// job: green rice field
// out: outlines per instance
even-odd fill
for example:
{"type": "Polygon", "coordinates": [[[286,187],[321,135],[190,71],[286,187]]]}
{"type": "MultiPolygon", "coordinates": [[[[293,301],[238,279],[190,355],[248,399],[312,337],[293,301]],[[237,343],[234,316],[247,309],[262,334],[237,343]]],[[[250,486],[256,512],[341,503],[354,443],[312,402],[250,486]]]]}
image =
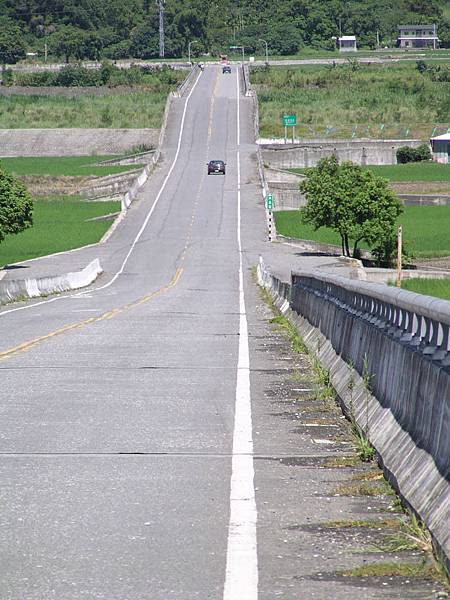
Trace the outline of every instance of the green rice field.
{"type": "MultiPolygon", "coordinates": [[[[392,165],[383,165],[366,167],[376,175],[386,178],[393,182],[427,181],[431,182],[446,181],[450,182],[450,164],[441,164],[430,162],[420,162],[416,163],[412,163],[392,165]]],[[[307,169],[302,168],[290,169],[290,171],[301,174],[305,174],[307,169]]],[[[449,185],[449,194],[450,192],[450,183],[449,185]]]]}
{"type": "MultiPolygon", "coordinates": [[[[404,238],[408,244],[408,250],[418,257],[429,257],[450,256],[450,206],[407,206],[399,221],[402,225],[404,238]]],[[[311,226],[301,223],[299,211],[276,211],[274,215],[277,232],[284,236],[330,244],[334,244],[340,247],[340,236],[330,229],[321,228],[315,232],[311,226]]]]}
{"type": "Polygon", "coordinates": [[[87,202],[76,196],[68,196],[34,200],[33,227],[13,236],[7,236],[0,246],[0,266],[11,264],[37,257],[81,247],[99,241],[112,224],[110,220],[89,221],[89,219],[116,212],[120,210],[120,202],[87,202]]]}
{"type": "Polygon", "coordinates": [[[402,281],[401,288],[418,293],[436,297],[446,300],[450,300],[450,279],[410,279],[402,281]]]}
{"type": "Polygon", "coordinates": [[[37,176],[42,175],[58,177],[59,176],[102,176],[124,172],[142,167],[143,165],[138,164],[128,165],[98,165],[99,162],[116,158],[113,156],[77,156],[75,157],[26,157],[0,158],[0,164],[6,171],[11,172],[19,176],[24,175],[33,175],[37,176]]]}

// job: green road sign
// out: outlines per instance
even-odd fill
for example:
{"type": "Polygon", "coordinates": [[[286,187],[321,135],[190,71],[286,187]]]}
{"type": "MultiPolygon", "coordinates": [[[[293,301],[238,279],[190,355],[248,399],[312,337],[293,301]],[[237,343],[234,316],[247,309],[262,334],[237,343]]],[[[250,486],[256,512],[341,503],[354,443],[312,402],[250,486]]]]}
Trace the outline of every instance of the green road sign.
{"type": "Polygon", "coordinates": [[[267,210],[271,211],[273,207],[273,195],[271,194],[267,194],[266,197],[266,206],[267,210]]]}
{"type": "Polygon", "coordinates": [[[285,126],[296,126],[296,115],[284,115],[282,118],[284,127],[285,126]]]}

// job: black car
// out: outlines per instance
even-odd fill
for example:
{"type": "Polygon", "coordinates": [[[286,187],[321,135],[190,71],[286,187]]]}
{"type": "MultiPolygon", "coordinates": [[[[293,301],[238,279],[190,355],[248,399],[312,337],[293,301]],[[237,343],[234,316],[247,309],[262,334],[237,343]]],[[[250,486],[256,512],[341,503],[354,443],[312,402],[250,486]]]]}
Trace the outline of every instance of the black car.
{"type": "Polygon", "coordinates": [[[207,163],[208,175],[212,173],[215,174],[221,174],[225,175],[225,167],[226,163],[224,161],[220,160],[212,160],[207,163]]]}
{"type": "Polygon", "coordinates": [[[222,68],[222,73],[230,73],[231,75],[231,67],[228,65],[224,65],[222,68]]]}

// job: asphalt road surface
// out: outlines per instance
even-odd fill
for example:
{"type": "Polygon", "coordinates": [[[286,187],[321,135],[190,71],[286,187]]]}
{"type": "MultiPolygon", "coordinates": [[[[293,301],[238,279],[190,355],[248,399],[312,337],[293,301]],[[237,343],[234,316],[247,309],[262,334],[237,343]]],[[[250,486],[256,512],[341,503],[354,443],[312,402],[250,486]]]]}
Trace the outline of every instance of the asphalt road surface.
{"type": "MultiPolygon", "coordinates": [[[[1,596],[2,600],[152,599],[256,599],[256,513],[254,497],[248,344],[244,286],[256,261],[252,248],[265,239],[263,215],[255,202],[241,207],[240,182],[252,188],[245,169],[251,161],[250,119],[241,132],[238,73],[224,76],[216,66],[204,71],[187,99],[180,102],[169,123],[164,163],[100,257],[106,273],[90,290],[5,308],[0,314],[1,426],[0,447],[1,596]],[[207,176],[206,161],[218,158],[227,161],[227,175],[207,176]],[[247,254],[240,247],[245,234],[247,254]]],[[[240,99],[247,111],[249,100],[240,99]]]]}
{"type": "Polygon", "coordinates": [[[26,263],[7,272],[7,278],[58,274],[79,269],[98,256],[105,271],[95,284],[83,291],[6,306],[0,310],[0,600],[319,600],[432,598],[432,583],[384,580],[347,582],[336,576],[336,571],[372,559],[353,547],[361,545],[361,536],[332,534],[321,525],[329,520],[385,518],[390,498],[350,498],[335,492],[335,485],[348,481],[348,475],[325,465],[324,460],[351,449],[351,441],[341,436],[342,416],[323,426],[305,410],[300,421],[298,397],[313,392],[309,362],[302,356],[293,359],[287,340],[268,323],[272,314],[259,295],[252,272],[260,253],[275,272],[286,278],[292,267],[334,262],[331,257],[305,257],[297,247],[268,244],[253,141],[252,100],[241,95],[236,67],[228,75],[208,65],[187,97],[176,100],[170,116],[162,161],[107,243],[26,263]],[[226,175],[207,175],[206,162],[212,159],[226,160],[226,175]]]}

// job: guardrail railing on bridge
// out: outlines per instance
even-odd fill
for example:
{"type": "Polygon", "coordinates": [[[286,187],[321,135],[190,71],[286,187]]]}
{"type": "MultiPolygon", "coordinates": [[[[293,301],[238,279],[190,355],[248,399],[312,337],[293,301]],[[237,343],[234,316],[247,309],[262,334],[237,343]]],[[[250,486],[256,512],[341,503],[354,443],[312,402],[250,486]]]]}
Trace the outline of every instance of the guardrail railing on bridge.
{"type": "Polygon", "coordinates": [[[384,406],[388,406],[397,421],[411,436],[417,444],[432,455],[437,466],[443,472],[448,472],[450,465],[450,358],[449,350],[450,302],[375,283],[357,282],[334,275],[302,273],[292,273],[291,305],[328,338],[337,354],[353,365],[360,375],[368,369],[371,390],[384,406]]]}
{"type": "Polygon", "coordinates": [[[293,320],[311,351],[315,352],[330,375],[331,380],[346,409],[377,450],[386,473],[408,503],[428,525],[438,546],[450,565],[450,539],[448,535],[450,484],[450,302],[375,283],[356,281],[332,274],[317,271],[292,273],[291,284],[281,281],[270,273],[261,261],[258,269],[259,281],[274,294],[277,306],[293,320]]]}

